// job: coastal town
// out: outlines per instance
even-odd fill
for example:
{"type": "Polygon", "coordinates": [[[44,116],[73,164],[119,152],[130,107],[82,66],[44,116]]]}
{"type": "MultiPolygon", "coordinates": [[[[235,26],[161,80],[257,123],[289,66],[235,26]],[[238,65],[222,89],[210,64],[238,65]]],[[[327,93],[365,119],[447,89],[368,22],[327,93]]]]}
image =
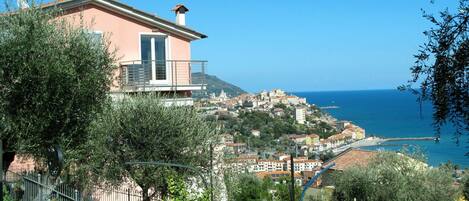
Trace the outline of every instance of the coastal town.
{"type": "Polygon", "coordinates": [[[306,99],[287,93],[279,88],[271,91],[263,91],[257,94],[245,94],[235,97],[229,97],[223,90],[218,94],[212,94],[207,98],[199,101],[194,104],[204,115],[219,119],[225,119],[229,117],[238,117],[243,113],[263,113],[273,117],[289,117],[283,120],[294,125],[307,128],[303,130],[317,130],[321,131],[328,130],[322,137],[316,133],[285,133],[272,141],[284,145],[277,149],[261,149],[250,144],[249,139],[258,139],[267,134],[263,133],[260,128],[253,128],[246,133],[234,131],[224,133],[221,140],[222,144],[219,149],[223,151],[224,168],[237,173],[251,173],[262,179],[266,177],[272,178],[277,183],[278,179],[289,175],[291,170],[290,159],[290,152],[294,151],[294,169],[296,181],[300,186],[305,183],[321,169],[324,161],[319,157],[329,154],[329,158],[321,158],[329,159],[336,154],[347,149],[347,145],[365,140],[365,130],[349,121],[340,121],[323,112],[315,105],[309,104],[306,99]],[[248,134],[247,138],[237,137],[248,134]],[[290,117],[293,121],[288,121],[290,117]],[[318,125],[327,125],[322,127],[318,125]]]}
{"type": "Polygon", "coordinates": [[[412,79],[397,92],[394,86],[402,76],[395,71],[410,55],[398,56],[416,46],[413,31],[422,31],[413,18],[396,16],[397,5],[407,12],[421,11],[408,2],[382,2],[374,4],[367,2],[340,2],[341,7],[329,2],[274,2],[265,9],[265,1],[229,2],[220,9],[219,2],[194,1],[175,5],[168,1],[68,0],[5,0],[0,12],[0,201],[297,201],[355,201],[359,200],[386,201],[469,201],[469,175],[466,150],[458,143],[467,138],[468,113],[467,72],[469,49],[469,0],[461,0],[456,13],[444,9],[437,18],[425,13],[424,17],[434,25],[424,33],[428,40],[421,48],[411,69],[412,79]],[[450,143],[445,126],[455,126],[455,143],[450,143]],[[433,117],[423,122],[422,107],[433,111],[433,117]],[[414,95],[419,95],[420,108],[415,105],[414,95]],[[420,117],[413,112],[408,108],[420,109],[420,117]],[[411,38],[406,38],[403,30],[410,33],[411,38]],[[279,21],[285,27],[278,30],[279,21]],[[403,91],[412,93],[401,97],[403,91]],[[326,100],[332,105],[321,105],[326,100]]]}

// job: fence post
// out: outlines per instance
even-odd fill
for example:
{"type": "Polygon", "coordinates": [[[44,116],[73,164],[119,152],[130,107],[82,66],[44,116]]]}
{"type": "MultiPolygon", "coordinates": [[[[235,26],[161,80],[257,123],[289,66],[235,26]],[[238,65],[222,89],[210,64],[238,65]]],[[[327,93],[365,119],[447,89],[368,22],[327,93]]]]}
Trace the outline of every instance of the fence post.
{"type": "Polygon", "coordinates": [[[75,194],[75,201],[79,201],[78,198],[78,190],[76,189],[74,190],[75,194]]]}
{"type": "Polygon", "coordinates": [[[128,201],[131,201],[130,188],[127,189],[128,197],[128,201]]]}
{"type": "MultiPolygon", "coordinates": [[[[42,186],[38,185],[39,191],[39,198],[42,199],[43,199],[42,186]]],[[[41,174],[38,174],[37,179],[39,184],[40,182],[41,184],[41,174]]]]}

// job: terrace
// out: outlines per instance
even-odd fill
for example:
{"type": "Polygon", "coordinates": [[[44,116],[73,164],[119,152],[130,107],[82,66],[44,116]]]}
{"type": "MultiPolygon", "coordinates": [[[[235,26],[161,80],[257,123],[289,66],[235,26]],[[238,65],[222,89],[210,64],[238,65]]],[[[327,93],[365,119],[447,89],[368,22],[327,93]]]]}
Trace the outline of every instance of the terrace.
{"type": "Polygon", "coordinates": [[[205,76],[207,61],[197,60],[133,60],[131,61],[125,61],[120,63],[121,89],[124,92],[166,92],[189,91],[198,91],[207,89],[205,76]]]}

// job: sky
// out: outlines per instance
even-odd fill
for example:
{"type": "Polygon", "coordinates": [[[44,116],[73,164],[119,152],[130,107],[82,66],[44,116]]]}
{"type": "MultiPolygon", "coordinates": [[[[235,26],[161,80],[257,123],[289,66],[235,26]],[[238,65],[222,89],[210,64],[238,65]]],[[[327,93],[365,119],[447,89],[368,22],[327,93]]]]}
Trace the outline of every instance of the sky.
{"type": "Polygon", "coordinates": [[[414,61],[413,56],[426,39],[422,33],[431,26],[422,16],[421,8],[433,14],[448,7],[452,10],[456,8],[457,0],[435,0],[434,5],[428,0],[353,0],[202,0],[120,0],[123,2],[141,10],[152,13],[169,20],[175,20],[175,15],[170,9],[181,2],[191,10],[186,15],[186,22],[188,27],[208,35],[208,38],[192,42],[192,59],[208,60],[208,73],[234,84],[250,92],[280,88],[290,92],[307,91],[393,89],[403,84],[410,78],[410,68],[414,61]]]}
{"type": "Polygon", "coordinates": [[[215,75],[248,91],[253,92],[265,89],[280,88],[290,91],[366,90],[371,89],[393,89],[410,79],[410,68],[414,61],[413,56],[426,38],[421,33],[431,26],[422,16],[421,8],[433,14],[447,7],[456,9],[457,0],[436,0],[434,4],[427,0],[394,0],[390,1],[378,0],[290,0],[286,1],[276,0],[205,0],[201,1],[167,0],[123,0],[121,1],[170,20],[174,20],[174,14],[170,12],[170,8],[179,3],[186,5],[190,10],[186,15],[187,26],[208,35],[208,38],[193,42],[192,47],[192,59],[208,60],[208,73],[215,75]]]}

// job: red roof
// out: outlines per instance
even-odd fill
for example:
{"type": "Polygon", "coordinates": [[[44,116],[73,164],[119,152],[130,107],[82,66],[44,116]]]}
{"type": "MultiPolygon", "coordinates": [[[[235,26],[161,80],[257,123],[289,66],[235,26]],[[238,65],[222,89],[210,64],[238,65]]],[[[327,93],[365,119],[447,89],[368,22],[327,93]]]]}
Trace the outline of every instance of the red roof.
{"type": "Polygon", "coordinates": [[[375,157],[378,152],[358,149],[353,149],[351,148],[341,153],[332,159],[326,162],[323,166],[327,166],[329,164],[333,162],[335,162],[335,166],[334,166],[330,169],[339,170],[344,170],[351,167],[356,166],[366,166],[373,157],[375,157]]]}

